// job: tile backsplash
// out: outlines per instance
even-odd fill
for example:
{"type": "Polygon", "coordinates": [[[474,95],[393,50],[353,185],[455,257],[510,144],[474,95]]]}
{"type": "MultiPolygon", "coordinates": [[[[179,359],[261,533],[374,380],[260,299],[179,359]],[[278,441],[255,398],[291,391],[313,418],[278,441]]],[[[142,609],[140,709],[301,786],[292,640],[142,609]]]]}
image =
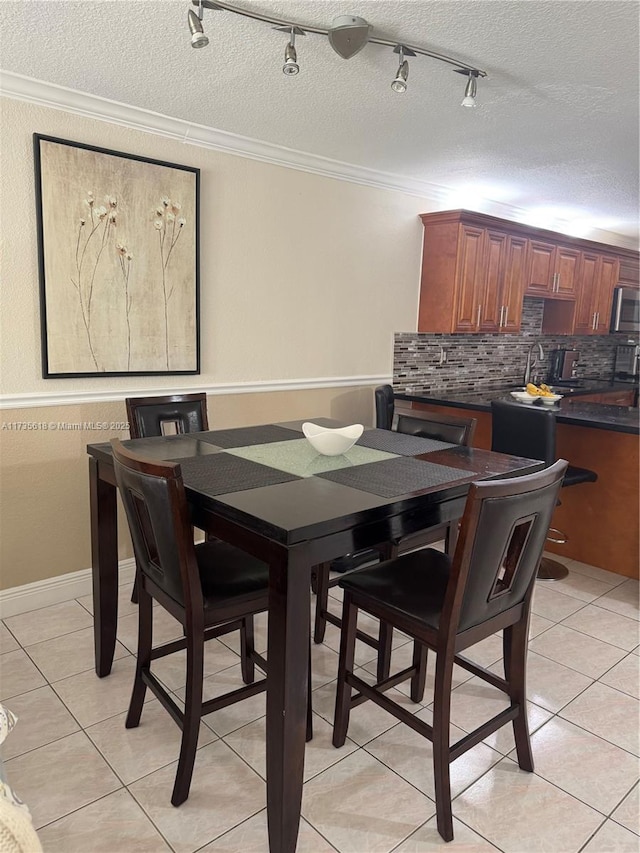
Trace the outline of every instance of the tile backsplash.
{"type": "Polygon", "coordinates": [[[520,334],[454,335],[443,334],[395,333],[394,340],[393,386],[395,390],[404,392],[481,387],[502,387],[506,384],[517,384],[522,382],[528,351],[532,344],[541,343],[545,358],[541,360],[536,346],[533,352],[538,358],[532,369],[532,376],[544,381],[548,374],[551,351],[558,348],[577,349],[580,355],[577,371],[579,377],[594,377],[609,379],[613,377],[615,346],[626,341],[628,336],[623,334],[591,336],[546,335],[541,333],[544,300],[526,297],[524,301],[520,334]]]}

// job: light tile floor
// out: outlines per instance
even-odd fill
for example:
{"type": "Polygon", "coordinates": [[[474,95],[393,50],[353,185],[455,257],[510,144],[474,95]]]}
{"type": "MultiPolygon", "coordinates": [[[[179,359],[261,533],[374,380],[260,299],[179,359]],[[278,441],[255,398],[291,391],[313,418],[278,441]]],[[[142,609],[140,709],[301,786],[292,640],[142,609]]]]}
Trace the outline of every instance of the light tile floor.
{"type": "MultiPolygon", "coordinates": [[[[10,783],[29,805],[45,851],[52,853],[121,853],[145,851],[256,853],[266,852],[264,695],[208,716],[202,726],[190,799],[177,810],[169,803],[179,746],[179,730],[154,698],[148,699],[139,729],[123,728],[133,675],[137,617],[128,585],[121,587],[118,644],[112,675],[100,681],[92,670],[91,597],[83,598],[7,619],[0,623],[1,700],[19,716],[19,723],[5,742],[3,758],[10,783]]],[[[566,581],[539,583],[534,600],[529,659],[529,713],[536,770],[532,775],[518,770],[510,727],[504,727],[451,765],[455,838],[447,850],[472,851],[603,853],[640,850],[638,582],[573,561],[566,561],[571,573],[566,581]]],[[[298,850],[302,853],[424,853],[445,846],[436,830],[430,743],[369,702],[353,711],[347,744],[338,751],[331,744],[339,632],[329,626],[325,644],[313,649],[315,735],[306,752],[305,784],[298,850]]],[[[456,667],[452,706],[452,736],[458,738],[505,705],[503,694],[456,667]]],[[[206,696],[240,682],[236,639],[209,642],[206,655],[206,696]]],[[[431,667],[423,705],[412,704],[405,683],[392,692],[417,717],[429,721],[433,673],[431,667]]],[[[502,643],[493,636],[476,647],[474,658],[499,672],[502,643]]],[[[180,697],[182,682],[181,660],[158,661],[159,676],[180,697]]],[[[177,637],[176,624],[163,610],[155,609],[158,638],[177,637]]],[[[359,644],[357,660],[362,678],[373,678],[373,651],[359,644]]],[[[397,633],[392,660],[401,667],[409,661],[410,645],[397,633]]],[[[266,619],[258,619],[256,634],[259,650],[266,648],[266,619]]],[[[339,613],[340,590],[331,589],[333,608],[339,613]]]]}

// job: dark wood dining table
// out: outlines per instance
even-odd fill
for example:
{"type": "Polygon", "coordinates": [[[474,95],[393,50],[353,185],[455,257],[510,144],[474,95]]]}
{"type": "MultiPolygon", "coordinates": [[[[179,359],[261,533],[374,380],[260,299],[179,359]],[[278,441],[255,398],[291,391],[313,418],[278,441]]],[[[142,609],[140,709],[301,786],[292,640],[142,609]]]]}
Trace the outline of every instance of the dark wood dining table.
{"type": "MultiPolygon", "coordinates": [[[[319,456],[303,436],[300,421],[127,441],[123,444],[143,456],[180,462],[194,525],[264,560],[269,566],[268,660],[269,666],[266,707],[267,805],[270,853],[293,853],[296,847],[301,807],[305,741],[311,567],[320,563],[436,525],[460,518],[471,481],[509,477],[541,469],[542,462],[375,429],[366,429],[356,445],[343,456],[319,456]]],[[[110,444],[90,444],[89,452],[95,655],[96,673],[101,677],[109,675],[114,655],[117,624],[118,565],[116,488],[110,444]]],[[[312,418],[314,423],[335,428],[345,424],[325,418],[312,418]]]]}

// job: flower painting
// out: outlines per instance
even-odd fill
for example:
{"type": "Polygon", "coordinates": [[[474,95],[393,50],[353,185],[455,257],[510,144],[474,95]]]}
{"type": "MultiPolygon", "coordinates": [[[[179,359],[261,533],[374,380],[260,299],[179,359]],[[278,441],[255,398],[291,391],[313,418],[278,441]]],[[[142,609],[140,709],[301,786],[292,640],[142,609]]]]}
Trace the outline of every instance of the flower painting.
{"type": "Polygon", "coordinates": [[[49,377],[199,372],[198,283],[198,225],[199,169],[166,163],[34,134],[40,271],[43,377],[49,377]]]}

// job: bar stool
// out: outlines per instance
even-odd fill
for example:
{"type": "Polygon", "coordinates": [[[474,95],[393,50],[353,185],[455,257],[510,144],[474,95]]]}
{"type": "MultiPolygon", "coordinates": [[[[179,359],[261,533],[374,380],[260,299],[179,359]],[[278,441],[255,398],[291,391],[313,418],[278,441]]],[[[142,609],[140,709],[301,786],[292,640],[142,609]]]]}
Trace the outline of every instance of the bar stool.
{"type": "MultiPolygon", "coordinates": [[[[535,459],[541,459],[549,466],[556,461],[556,413],[554,409],[536,405],[500,400],[491,401],[492,417],[492,451],[535,459]]],[[[537,576],[541,580],[561,580],[569,574],[567,568],[557,561],[543,556],[537,576]]],[[[597,480],[597,473],[589,469],[568,465],[562,484],[563,488],[597,480]]],[[[567,540],[566,535],[554,528],[550,528],[548,540],[557,544],[564,544],[567,540]]]]}

